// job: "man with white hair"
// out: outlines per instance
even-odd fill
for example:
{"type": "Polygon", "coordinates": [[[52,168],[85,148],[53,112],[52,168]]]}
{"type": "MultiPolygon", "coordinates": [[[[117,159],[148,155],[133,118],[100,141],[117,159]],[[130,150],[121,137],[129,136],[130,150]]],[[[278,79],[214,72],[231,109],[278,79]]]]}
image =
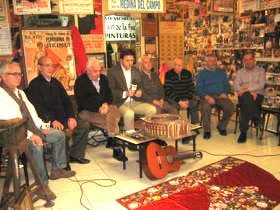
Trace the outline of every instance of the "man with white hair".
{"type": "Polygon", "coordinates": [[[65,137],[64,132],[56,129],[46,129],[43,121],[39,117],[34,107],[27,98],[24,92],[17,87],[21,84],[22,73],[19,64],[15,63],[5,63],[0,66],[0,76],[2,80],[0,90],[0,120],[8,120],[18,118],[27,118],[27,133],[28,149],[30,150],[35,162],[35,168],[37,171],[39,176],[42,180],[44,185],[43,189],[37,189],[36,194],[43,199],[54,200],[56,197],[54,193],[48,188],[48,177],[43,158],[43,146],[44,142],[52,146],[52,167],[49,179],[69,178],[77,174],[73,171],[67,171],[63,169],[67,164],[65,148],[65,137]]]}
{"type": "Polygon", "coordinates": [[[96,126],[105,129],[107,132],[109,137],[106,147],[113,147],[113,157],[119,161],[128,160],[123,154],[120,148],[119,149],[115,143],[114,136],[119,132],[119,128],[118,123],[120,119],[120,113],[117,107],[112,104],[112,93],[108,81],[107,77],[101,73],[102,69],[100,62],[95,58],[88,60],[86,68],[86,73],[82,75],[77,79],[75,83],[74,90],[77,102],[79,115],[81,119],[91,123],[96,126]]]}
{"type": "Polygon", "coordinates": [[[199,118],[198,113],[197,102],[195,96],[195,89],[192,75],[189,70],[184,69],[184,62],[182,58],[178,58],[174,59],[174,66],[171,70],[166,73],[165,80],[164,88],[166,100],[169,102],[179,110],[188,110],[190,115],[191,121],[192,124],[196,124],[199,123],[199,118]]]}

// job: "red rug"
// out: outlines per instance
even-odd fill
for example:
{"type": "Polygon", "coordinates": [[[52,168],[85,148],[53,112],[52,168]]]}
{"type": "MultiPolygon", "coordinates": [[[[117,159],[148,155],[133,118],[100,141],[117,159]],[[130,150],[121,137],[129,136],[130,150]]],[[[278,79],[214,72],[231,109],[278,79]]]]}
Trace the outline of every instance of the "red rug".
{"type": "Polygon", "coordinates": [[[185,176],[172,178],[171,180],[148,188],[130,195],[117,199],[117,201],[127,209],[148,210],[193,210],[222,209],[273,209],[280,201],[280,182],[274,176],[255,165],[239,159],[229,157],[222,160],[194,171],[185,176]]]}

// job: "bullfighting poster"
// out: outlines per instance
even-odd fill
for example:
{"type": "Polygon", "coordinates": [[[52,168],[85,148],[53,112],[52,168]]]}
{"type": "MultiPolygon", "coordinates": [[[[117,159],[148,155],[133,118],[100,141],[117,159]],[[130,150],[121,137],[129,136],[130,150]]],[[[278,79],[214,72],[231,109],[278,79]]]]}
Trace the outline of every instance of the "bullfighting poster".
{"type": "Polygon", "coordinates": [[[27,79],[28,83],[35,77],[38,75],[38,71],[37,67],[38,59],[43,56],[47,56],[51,58],[53,63],[54,71],[53,76],[59,80],[63,85],[69,94],[73,94],[73,89],[76,76],[75,61],[73,52],[72,41],[70,30],[66,29],[22,29],[22,36],[24,56],[24,60],[26,69],[27,79]]]}

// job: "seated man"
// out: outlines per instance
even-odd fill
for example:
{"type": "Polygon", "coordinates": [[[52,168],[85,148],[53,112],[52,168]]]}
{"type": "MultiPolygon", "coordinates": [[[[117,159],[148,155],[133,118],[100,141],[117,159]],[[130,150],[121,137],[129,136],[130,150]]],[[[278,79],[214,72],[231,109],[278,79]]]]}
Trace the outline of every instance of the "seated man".
{"type": "Polygon", "coordinates": [[[240,125],[239,125],[241,133],[238,139],[238,143],[242,143],[246,142],[249,120],[253,121],[255,125],[261,127],[262,124],[261,119],[261,108],[264,97],[265,73],[264,69],[261,68],[257,66],[256,67],[254,54],[251,52],[246,52],[243,56],[243,60],[244,68],[236,72],[236,78],[234,82],[235,91],[236,91],[238,95],[238,99],[240,106],[240,125]]]}
{"type": "Polygon", "coordinates": [[[108,71],[108,78],[110,87],[112,91],[113,99],[113,104],[117,105],[122,116],[124,120],[124,125],[126,130],[134,130],[134,115],[138,114],[146,116],[156,114],[156,107],[148,103],[144,103],[139,101],[142,95],[141,77],[140,73],[137,69],[133,68],[133,65],[135,54],[131,49],[123,49],[120,54],[120,63],[108,71]]]}
{"type": "Polygon", "coordinates": [[[16,118],[27,118],[27,135],[28,147],[34,159],[35,167],[39,176],[42,180],[44,185],[44,189],[37,189],[36,192],[40,198],[54,200],[56,197],[54,193],[48,188],[48,177],[43,158],[43,147],[44,141],[52,146],[52,169],[49,178],[52,179],[66,178],[74,176],[76,173],[73,171],[67,171],[63,169],[67,165],[65,147],[65,136],[63,132],[55,129],[42,129],[44,126],[44,122],[39,118],[33,105],[29,101],[26,96],[25,93],[17,88],[20,85],[22,76],[21,70],[19,65],[15,63],[4,63],[0,68],[0,76],[2,80],[0,91],[0,120],[8,120],[16,118]]]}
{"type": "Polygon", "coordinates": [[[74,88],[76,98],[78,106],[78,110],[80,118],[97,126],[107,130],[109,138],[106,147],[114,146],[113,156],[114,158],[120,161],[127,160],[127,159],[122,153],[120,149],[116,147],[114,138],[115,134],[119,133],[118,123],[120,119],[120,114],[118,108],[112,104],[112,93],[108,83],[107,77],[101,73],[102,67],[99,61],[95,58],[88,60],[86,68],[86,73],[77,78],[74,88]]]}
{"type": "Polygon", "coordinates": [[[158,74],[154,71],[152,62],[150,57],[148,56],[142,56],[139,63],[139,69],[141,70],[142,86],[142,95],[141,100],[145,102],[153,104],[157,109],[157,113],[165,112],[169,113],[176,114],[178,113],[177,109],[166,101],[164,99],[164,92],[163,87],[159,79],[159,78],[158,74]]]}
{"type": "Polygon", "coordinates": [[[199,72],[197,78],[196,87],[197,95],[200,96],[200,105],[203,125],[204,131],[204,139],[208,139],[211,138],[211,129],[210,125],[211,117],[211,110],[214,105],[221,109],[223,111],[223,115],[222,119],[218,122],[217,128],[220,134],[226,137],[227,133],[226,129],[230,118],[234,111],[234,106],[232,102],[227,95],[230,91],[230,86],[225,72],[217,67],[217,57],[214,55],[208,55],[206,58],[206,68],[199,72]]]}
{"type": "Polygon", "coordinates": [[[85,151],[88,139],[87,136],[89,131],[89,127],[81,121],[77,123],[71,102],[65,90],[60,82],[52,76],[55,70],[53,67],[53,62],[48,56],[44,56],[38,59],[38,69],[39,75],[31,81],[27,90],[27,95],[29,99],[34,106],[38,114],[44,122],[51,122],[51,126],[56,129],[60,130],[64,130],[64,128],[69,128],[73,133],[73,143],[70,149],[70,162],[76,162],[81,164],[85,164],[90,162],[89,160],[84,158],[85,154],[85,151]]]}
{"type": "Polygon", "coordinates": [[[195,89],[193,81],[192,74],[187,70],[183,68],[184,64],[183,59],[177,57],[174,61],[174,68],[167,72],[165,77],[165,81],[164,88],[166,99],[168,101],[175,107],[179,110],[184,110],[189,109],[190,114],[191,118],[191,123],[194,124],[200,123],[199,122],[197,103],[195,96],[195,89]]]}

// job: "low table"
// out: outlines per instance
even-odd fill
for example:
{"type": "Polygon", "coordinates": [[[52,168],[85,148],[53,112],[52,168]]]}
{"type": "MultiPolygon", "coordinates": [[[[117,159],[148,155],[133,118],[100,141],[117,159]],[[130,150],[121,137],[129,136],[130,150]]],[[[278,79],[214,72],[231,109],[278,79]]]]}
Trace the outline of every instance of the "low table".
{"type": "MultiPolygon", "coordinates": [[[[192,135],[190,136],[183,136],[179,138],[175,139],[167,139],[152,137],[141,135],[141,133],[139,133],[139,138],[135,138],[138,136],[132,137],[131,135],[121,134],[115,136],[115,137],[122,147],[123,153],[125,156],[126,152],[126,148],[130,145],[136,146],[136,150],[138,151],[139,157],[139,177],[142,178],[143,170],[143,163],[145,152],[145,147],[148,143],[159,140],[174,140],[175,142],[175,147],[177,152],[178,148],[178,143],[181,139],[182,138],[187,137],[192,138],[193,142],[193,151],[196,151],[196,137],[198,134],[198,130],[203,127],[199,125],[191,125],[192,135]]],[[[126,168],[126,162],[124,159],[123,164],[123,170],[127,169],[126,168]]]]}

